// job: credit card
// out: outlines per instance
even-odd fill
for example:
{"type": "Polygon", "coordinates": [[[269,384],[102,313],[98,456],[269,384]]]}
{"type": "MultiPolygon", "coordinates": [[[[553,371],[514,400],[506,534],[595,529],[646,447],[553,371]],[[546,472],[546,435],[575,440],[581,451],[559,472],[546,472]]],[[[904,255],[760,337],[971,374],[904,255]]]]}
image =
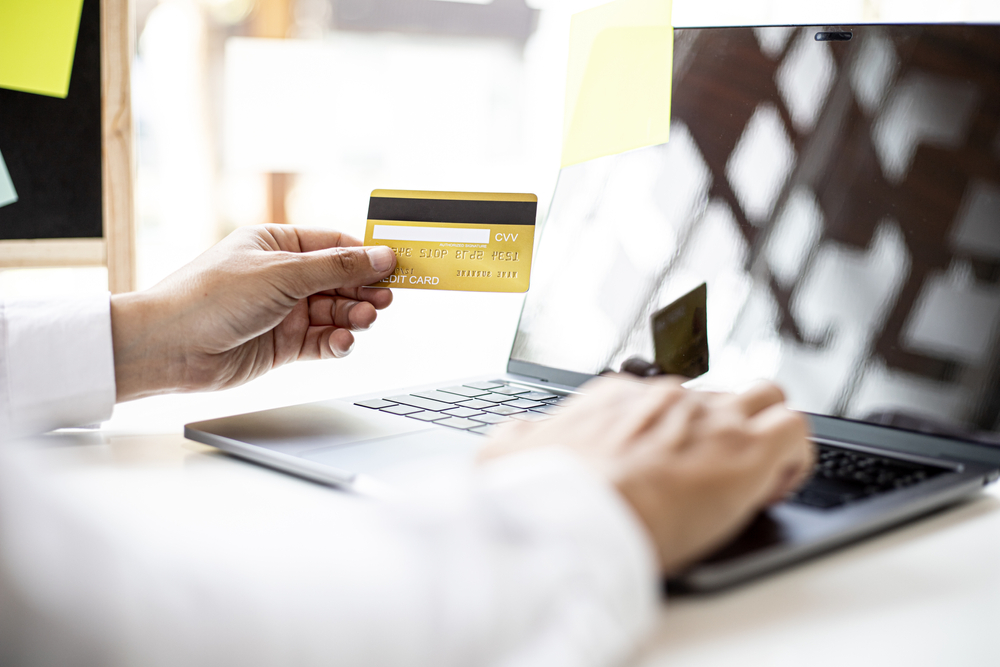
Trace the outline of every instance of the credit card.
{"type": "Polygon", "coordinates": [[[651,318],[656,364],[664,373],[680,375],[690,378],[697,377],[709,371],[709,351],[707,335],[707,285],[704,283],[655,313],[651,318]]]}
{"type": "Polygon", "coordinates": [[[393,275],[374,285],[380,287],[503,292],[524,292],[528,290],[532,257],[537,200],[535,194],[381,190],[375,190],[371,193],[364,245],[383,245],[393,248],[397,258],[397,266],[393,275]]]}

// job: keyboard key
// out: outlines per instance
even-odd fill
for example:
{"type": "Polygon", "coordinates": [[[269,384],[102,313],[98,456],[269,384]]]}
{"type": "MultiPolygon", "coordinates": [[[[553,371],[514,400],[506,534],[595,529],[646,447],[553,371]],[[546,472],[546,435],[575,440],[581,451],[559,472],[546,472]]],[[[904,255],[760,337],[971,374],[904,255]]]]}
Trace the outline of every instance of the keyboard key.
{"type": "Polygon", "coordinates": [[[466,418],[483,414],[481,411],[463,407],[458,407],[446,411],[442,414],[458,417],[466,418]]]}
{"type": "Polygon", "coordinates": [[[533,422],[541,421],[551,418],[547,415],[529,411],[511,415],[512,418],[517,420],[533,422]]]}
{"type": "Polygon", "coordinates": [[[911,462],[882,457],[820,444],[816,463],[812,476],[802,488],[789,498],[788,502],[823,509],[830,509],[855,501],[913,485],[943,473],[944,469],[911,462]]]}
{"type": "Polygon", "coordinates": [[[519,398],[515,400],[505,403],[505,405],[525,409],[529,409],[544,406],[545,404],[540,402],[532,401],[519,398]]]}
{"type": "Polygon", "coordinates": [[[494,414],[482,414],[478,416],[470,417],[474,420],[486,424],[499,424],[510,420],[510,418],[502,415],[494,414]]]}
{"type": "Polygon", "coordinates": [[[451,404],[410,395],[401,395],[386,398],[386,400],[426,410],[435,411],[442,411],[447,410],[453,407],[451,404]]]}
{"type": "Polygon", "coordinates": [[[819,491],[804,490],[798,493],[790,500],[795,503],[825,509],[833,508],[842,504],[846,501],[839,495],[826,493],[819,491]]]}
{"type": "Polygon", "coordinates": [[[479,389],[463,386],[453,386],[441,389],[440,391],[455,394],[469,398],[473,398],[488,393],[488,390],[479,389]]]}
{"type": "Polygon", "coordinates": [[[359,401],[354,404],[356,405],[373,409],[380,409],[393,406],[395,403],[381,399],[370,399],[372,400],[359,401]]]}
{"type": "Polygon", "coordinates": [[[467,430],[467,432],[479,434],[484,436],[489,434],[494,428],[494,426],[488,424],[484,424],[467,430]]]}
{"type": "Polygon", "coordinates": [[[503,381],[497,381],[495,382],[476,382],[468,383],[463,386],[481,390],[491,390],[503,386],[503,381]]]}
{"type": "Polygon", "coordinates": [[[446,426],[457,429],[469,429],[481,426],[480,422],[470,420],[456,417],[451,417],[435,422],[437,424],[446,426]]]}
{"type": "Polygon", "coordinates": [[[476,410],[481,410],[488,407],[492,407],[495,403],[489,401],[485,401],[477,399],[471,399],[473,400],[464,401],[456,405],[476,410]]]}
{"type": "Polygon", "coordinates": [[[419,408],[405,405],[393,405],[389,407],[382,408],[381,411],[399,415],[406,415],[422,411],[419,408]]]}
{"type": "Polygon", "coordinates": [[[538,391],[532,391],[525,394],[521,394],[519,397],[529,400],[538,401],[549,400],[547,399],[557,398],[557,395],[538,391]]]}
{"type": "Polygon", "coordinates": [[[435,421],[448,418],[443,413],[428,411],[418,411],[405,416],[423,421],[435,421]]]}
{"type": "Polygon", "coordinates": [[[429,391],[425,392],[418,392],[412,395],[422,398],[448,403],[457,403],[466,400],[466,397],[461,396],[440,391],[429,391]]]}
{"type": "Polygon", "coordinates": [[[486,408],[485,411],[494,414],[505,415],[519,414],[525,410],[510,407],[505,405],[498,405],[491,408],[486,408]]]}
{"type": "Polygon", "coordinates": [[[547,399],[538,399],[550,404],[557,404],[568,398],[568,396],[560,395],[553,398],[547,399]]]}
{"type": "Polygon", "coordinates": [[[509,385],[492,390],[495,393],[510,395],[515,395],[527,393],[531,390],[528,389],[509,385]]]}
{"type": "Polygon", "coordinates": [[[492,393],[478,397],[476,400],[485,401],[489,402],[493,404],[501,403],[509,401],[516,400],[515,396],[504,395],[492,393]]]}
{"type": "Polygon", "coordinates": [[[562,411],[562,408],[554,405],[543,404],[543,405],[539,407],[531,408],[531,411],[549,415],[553,415],[558,413],[562,411]]]}

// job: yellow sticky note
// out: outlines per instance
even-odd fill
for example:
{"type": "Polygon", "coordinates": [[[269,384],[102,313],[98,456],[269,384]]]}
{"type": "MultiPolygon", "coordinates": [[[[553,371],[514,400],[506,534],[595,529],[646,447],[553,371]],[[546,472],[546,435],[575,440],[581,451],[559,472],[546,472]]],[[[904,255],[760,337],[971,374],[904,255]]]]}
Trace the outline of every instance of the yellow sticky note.
{"type": "Polygon", "coordinates": [[[669,138],[673,35],[670,0],[618,0],[574,15],[571,20],[570,45],[565,108],[562,166],[567,166],[595,158],[667,142],[669,138]]]}
{"type": "Polygon", "coordinates": [[[65,98],[68,93],[83,0],[0,0],[0,87],[57,97],[65,98]]]}

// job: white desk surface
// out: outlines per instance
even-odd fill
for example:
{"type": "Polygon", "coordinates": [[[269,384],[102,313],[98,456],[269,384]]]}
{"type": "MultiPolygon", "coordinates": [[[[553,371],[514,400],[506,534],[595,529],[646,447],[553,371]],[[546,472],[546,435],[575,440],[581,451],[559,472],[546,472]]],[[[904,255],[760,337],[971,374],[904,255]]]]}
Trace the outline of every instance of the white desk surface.
{"type": "MultiPolygon", "coordinates": [[[[751,584],[711,597],[671,599],[665,603],[655,631],[635,660],[635,665],[908,665],[1000,665],[1000,649],[993,640],[1000,623],[1000,488],[994,486],[976,500],[751,584]]],[[[290,366],[250,385],[219,394],[159,397],[122,405],[100,433],[70,436],[68,443],[39,452],[62,474],[66,488],[99,491],[104,500],[127,497],[129,514],[139,511],[170,528],[207,521],[217,526],[229,521],[245,522],[259,512],[284,512],[323,500],[338,492],[234,459],[180,436],[184,422],[239,412],[428,381],[445,380],[503,369],[520,303],[516,295],[486,295],[490,309],[465,309],[483,295],[397,294],[397,305],[366,335],[362,335],[351,359],[290,366]],[[431,321],[438,326],[400,331],[400,321],[431,321]]],[[[115,503],[94,503],[107,512],[115,503]]]]}

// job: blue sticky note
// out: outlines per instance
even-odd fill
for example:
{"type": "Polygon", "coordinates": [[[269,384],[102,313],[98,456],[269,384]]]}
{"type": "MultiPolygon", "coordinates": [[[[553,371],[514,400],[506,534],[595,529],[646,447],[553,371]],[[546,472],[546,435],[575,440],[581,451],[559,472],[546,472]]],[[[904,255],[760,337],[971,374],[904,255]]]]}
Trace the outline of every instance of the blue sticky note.
{"type": "Polygon", "coordinates": [[[16,202],[19,199],[3,158],[2,154],[0,154],[0,207],[16,202]]]}

